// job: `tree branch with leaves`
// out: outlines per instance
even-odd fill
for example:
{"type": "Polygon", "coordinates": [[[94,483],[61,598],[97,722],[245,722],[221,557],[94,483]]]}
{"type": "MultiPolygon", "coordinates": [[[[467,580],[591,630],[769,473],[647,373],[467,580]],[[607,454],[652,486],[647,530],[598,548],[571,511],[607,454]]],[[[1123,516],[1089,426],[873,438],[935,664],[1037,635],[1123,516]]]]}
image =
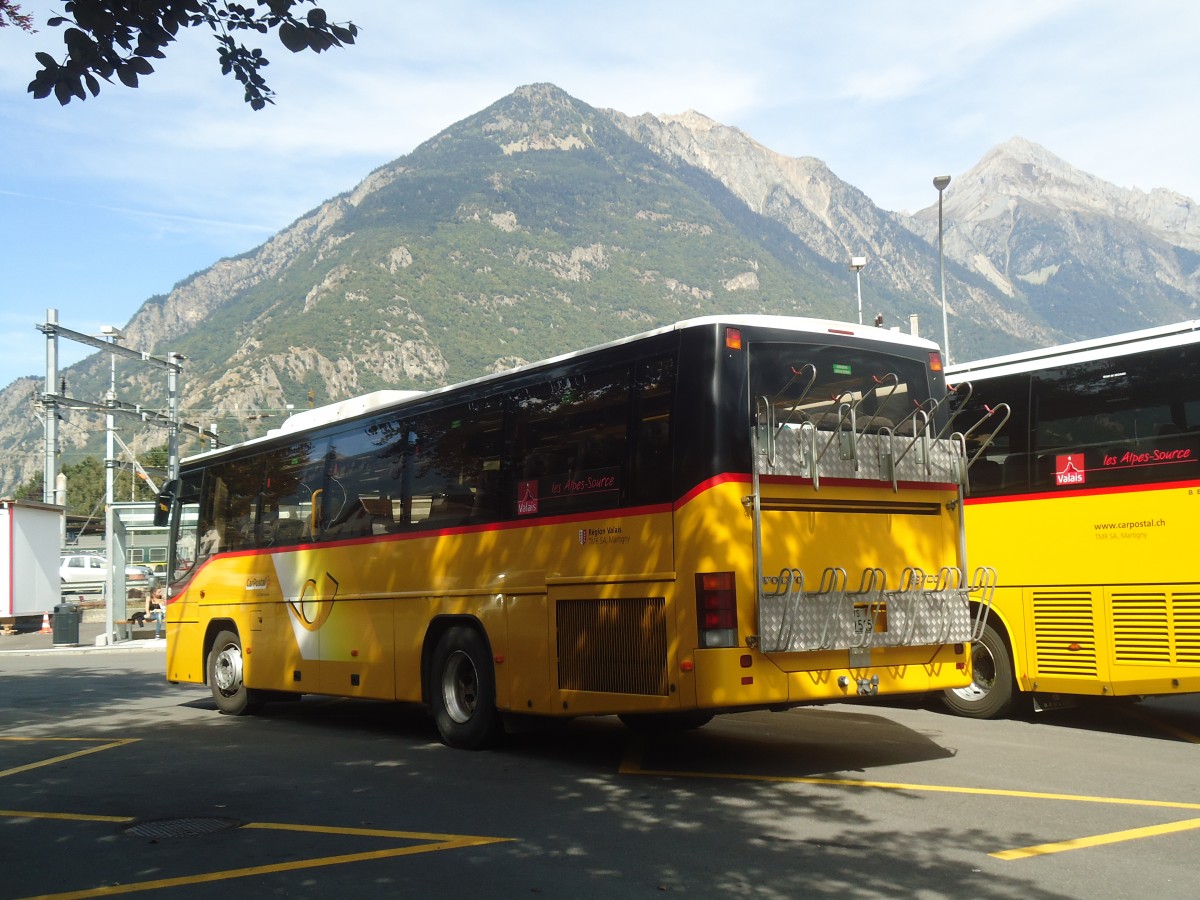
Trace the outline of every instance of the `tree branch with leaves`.
{"type": "Polygon", "coordinates": [[[14,26],[28,32],[34,32],[32,15],[21,12],[20,4],[9,0],[0,0],[0,27],[14,26]]]}
{"type": "MultiPolygon", "coordinates": [[[[40,66],[27,90],[38,100],[52,95],[63,105],[99,94],[101,80],[136,88],[141,78],[155,72],[151,59],[165,59],[165,49],[183,29],[207,26],[215,36],[222,74],[232,74],[243,86],[245,102],[258,111],[275,99],[261,71],[270,63],[261,49],[248,47],[235,36],[253,32],[264,36],[274,30],[283,46],[294,53],[310,49],[316,53],[354,43],[359,29],[352,23],[332,23],[314,0],[258,0],[252,3],[211,0],[65,0],[64,14],[51,17],[46,24],[53,28],[66,27],[62,33],[66,51],[61,60],[44,51],[34,54],[40,66]]],[[[0,0],[0,24],[7,15],[16,25],[34,30],[15,2],[0,0]]]]}

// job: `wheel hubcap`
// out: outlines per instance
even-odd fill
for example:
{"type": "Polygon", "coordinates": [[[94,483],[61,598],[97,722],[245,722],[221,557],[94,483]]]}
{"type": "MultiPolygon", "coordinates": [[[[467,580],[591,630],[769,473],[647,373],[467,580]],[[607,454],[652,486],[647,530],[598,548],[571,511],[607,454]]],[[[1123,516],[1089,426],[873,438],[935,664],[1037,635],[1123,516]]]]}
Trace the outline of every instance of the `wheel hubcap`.
{"type": "Polygon", "coordinates": [[[232,645],[224,648],[216,657],[214,664],[214,679],[217,687],[223,694],[230,695],[237,692],[242,682],[242,657],[239,646],[232,645]]]}
{"type": "Polygon", "coordinates": [[[972,648],[972,663],[973,679],[971,684],[963,688],[954,689],[953,693],[958,697],[967,701],[978,702],[987,697],[995,686],[996,676],[996,662],[990,650],[981,642],[975,642],[972,648]]]}
{"type": "Polygon", "coordinates": [[[442,684],[442,694],[446,712],[456,723],[463,724],[470,720],[478,702],[478,676],[474,665],[469,656],[461,651],[456,651],[448,657],[443,673],[442,684]]]}

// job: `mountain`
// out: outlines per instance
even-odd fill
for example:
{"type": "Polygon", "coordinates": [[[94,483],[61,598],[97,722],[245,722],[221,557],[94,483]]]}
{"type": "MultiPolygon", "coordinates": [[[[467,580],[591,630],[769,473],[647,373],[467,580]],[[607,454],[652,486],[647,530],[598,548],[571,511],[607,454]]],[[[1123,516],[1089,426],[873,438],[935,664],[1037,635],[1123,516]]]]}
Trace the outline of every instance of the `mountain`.
{"type": "MultiPolygon", "coordinates": [[[[822,161],[812,158],[787,158],[764,147],[736,129],[715,122],[695,112],[674,116],[629,118],[614,112],[613,116],[627,131],[667,158],[699,168],[721,181],[749,208],[783,225],[826,260],[834,261],[841,284],[848,284],[843,274],[852,255],[870,259],[868,274],[873,311],[883,311],[888,323],[903,322],[916,313],[931,334],[940,330],[941,305],[936,246],[936,216],[933,236],[926,235],[908,217],[880,210],[859,190],[837,178],[822,161]]],[[[959,359],[1054,342],[1055,331],[1017,297],[999,292],[983,273],[973,270],[968,256],[947,255],[946,279],[950,310],[955,316],[953,331],[959,359]]],[[[843,305],[841,315],[850,318],[853,312],[843,305]]]]}
{"type": "MultiPolygon", "coordinates": [[[[225,441],[245,439],[278,422],[285,410],[383,388],[429,388],[698,315],[723,312],[762,312],[855,318],[854,283],[846,268],[851,256],[865,255],[864,314],[894,326],[917,313],[929,334],[941,331],[935,206],[911,216],[885,211],[815,158],[787,158],[698,113],[635,117],[591,107],[551,85],[530,85],[449,128],[296,221],[260,247],[182,280],[169,295],[149,298],[125,329],[127,347],[187,356],[180,400],[189,421],[217,424],[225,441]]],[[[1199,292],[1197,256],[1200,231],[1193,202],[1173,193],[1125,191],[1078,172],[1034,144],[1015,139],[993,150],[945,192],[946,286],[957,360],[1194,316],[1199,292]]],[[[0,393],[0,494],[40,471],[43,453],[29,398],[39,379],[21,379],[0,393]]],[[[97,401],[108,387],[108,358],[99,354],[65,371],[70,396],[97,401]]],[[[158,375],[121,365],[119,397],[161,408],[165,392],[158,375]]],[[[64,459],[97,449],[93,414],[67,410],[61,430],[64,459]]],[[[142,447],[162,443],[162,433],[149,432],[131,443],[142,447]]]]}
{"type": "MultiPolygon", "coordinates": [[[[943,197],[945,255],[988,281],[1014,308],[1027,309],[1044,327],[1049,343],[1121,332],[1196,317],[1200,294],[1200,209],[1194,200],[1163,188],[1147,192],[1117,187],[1075,169],[1040,146],[1021,138],[1014,138],[988,152],[975,167],[953,181],[943,197]]],[[[936,241],[936,205],[907,220],[908,227],[928,241],[936,241]]]]}

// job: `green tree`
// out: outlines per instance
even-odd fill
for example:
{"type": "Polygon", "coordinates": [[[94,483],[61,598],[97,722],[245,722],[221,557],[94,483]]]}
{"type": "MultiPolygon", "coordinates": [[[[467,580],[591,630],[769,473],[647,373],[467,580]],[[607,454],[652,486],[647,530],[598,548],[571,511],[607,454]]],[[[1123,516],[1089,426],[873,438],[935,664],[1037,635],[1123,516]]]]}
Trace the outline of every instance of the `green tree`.
{"type": "MultiPolygon", "coordinates": [[[[88,456],[75,463],[63,466],[62,471],[67,481],[66,511],[69,516],[85,517],[97,513],[103,518],[102,502],[107,490],[104,460],[93,456],[88,456]]],[[[154,492],[127,463],[119,463],[114,475],[114,501],[134,500],[145,501],[154,499],[154,492]]],[[[140,454],[142,467],[158,473],[153,476],[161,483],[161,471],[165,471],[168,455],[167,447],[163,445],[140,454]]],[[[41,501],[43,497],[43,475],[39,473],[15,489],[16,499],[41,501]]]]}
{"type": "MultiPolygon", "coordinates": [[[[66,27],[62,33],[66,51],[61,61],[45,51],[34,54],[41,67],[27,88],[38,100],[53,94],[62,105],[99,94],[99,78],[112,83],[114,75],[126,87],[137,88],[140,78],[155,71],[150,59],[165,59],[164,49],[184,29],[207,25],[215,37],[222,74],[232,74],[244,86],[244,99],[256,111],[275,101],[261,71],[270,63],[260,48],[251,49],[235,38],[234,34],[276,32],[281,43],[292,52],[311,50],[317,52],[354,43],[358,26],[329,22],[325,10],[315,5],[316,0],[257,0],[253,3],[238,3],[231,0],[65,0],[64,15],[49,18],[48,27],[66,27]]],[[[0,25],[6,18],[33,31],[29,19],[12,0],[0,0],[0,25]]]]}

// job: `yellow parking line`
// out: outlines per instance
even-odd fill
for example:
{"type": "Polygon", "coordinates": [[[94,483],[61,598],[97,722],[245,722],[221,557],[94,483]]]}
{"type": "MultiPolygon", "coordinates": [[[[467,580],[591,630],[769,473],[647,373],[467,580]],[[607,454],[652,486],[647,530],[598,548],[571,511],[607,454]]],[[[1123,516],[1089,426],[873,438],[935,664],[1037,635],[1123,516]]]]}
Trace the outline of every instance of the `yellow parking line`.
{"type": "Polygon", "coordinates": [[[995,858],[1005,860],[1014,860],[1119,842],[1196,829],[1200,829],[1200,818],[1139,828],[1088,837],[1049,843],[988,854],[995,858]]]}
{"type": "Polygon", "coordinates": [[[1200,803],[1097,796],[941,785],[883,782],[821,777],[762,775],[645,769],[631,765],[628,757],[621,767],[621,773],[662,777],[675,777],[818,785],[838,787],[868,788],[899,791],[958,794],[1119,805],[1195,810],[1200,810],[1200,803]]]}
{"type": "MultiPolygon", "coordinates": [[[[631,740],[619,769],[621,774],[799,784],[931,793],[943,793],[1012,798],[1189,810],[1200,810],[1200,803],[1140,799],[971,787],[869,781],[820,777],[761,775],[644,769],[642,765],[645,744],[642,738],[636,737],[631,740]]],[[[1171,823],[987,854],[1001,860],[1013,860],[1200,828],[1200,818],[1171,823]]]]}
{"type": "MultiPolygon", "coordinates": [[[[444,843],[448,841],[456,842],[465,836],[435,833],[413,832],[379,829],[369,829],[350,827],[328,826],[287,823],[248,823],[240,827],[245,829],[278,830],[349,836],[360,836],[427,841],[444,843]]],[[[485,843],[500,842],[514,840],[507,838],[479,838],[478,842],[485,843]]],[[[466,847],[472,844],[461,844],[466,847]]]]}
{"type": "MultiPolygon", "coordinates": [[[[345,836],[379,838],[420,842],[406,846],[285,862],[119,885],[110,885],[40,896],[28,900],[82,900],[180,886],[211,883],[240,878],[456,849],[509,841],[514,839],[490,837],[284,823],[247,823],[241,828],[263,830],[296,831],[345,836]]],[[[122,824],[137,821],[131,817],[38,811],[0,809],[0,818],[19,819],[35,819],[122,824]]],[[[96,746],[0,771],[0,778],[134,743],[139,739],[106,740],[96,746]]],[[[0,737],[0,740],[31,742],[97,742],[105,739],[85,738],[50,738],[0,737]]]]}
{"type": "MultiPolygon", "coordinates": [[[[134,743],[140,739],[117,739],[83,750],[0,771],[0,778],[92,754],[134,743]]],[[[72,741],[76,742],[85,741],[98,741],[104,739],[70,738],[0,738],[0,740],[15,741],[36,741],[55,742],[72,741]]]]}
{"type": "MultiPolygon", "coordinates": [[[[38,896],[27,900],[84,900],[175,887],[213,883],[232,879],[294,871],[478,846],[515,840],[508,838],[329,826],[263,822],[243,824],[243,829],[307,832],[332,835],[369,837],[422,842],[413,845],[268,864],[131,883],[105,886],[38,896]]],[[[0,818],[41,818],[90,822],[134,822],[130,817],[113,817],[82,814],[0,810],[0,818]]]]}
{"type": "Polygon", "coordinates": [[[35,811],[6,810],[0,809],[0,818],[11,818],[54,819],[59,820],[116,823],[132,823],[136,819],[125,816],[111,816],[35,811]]]}

